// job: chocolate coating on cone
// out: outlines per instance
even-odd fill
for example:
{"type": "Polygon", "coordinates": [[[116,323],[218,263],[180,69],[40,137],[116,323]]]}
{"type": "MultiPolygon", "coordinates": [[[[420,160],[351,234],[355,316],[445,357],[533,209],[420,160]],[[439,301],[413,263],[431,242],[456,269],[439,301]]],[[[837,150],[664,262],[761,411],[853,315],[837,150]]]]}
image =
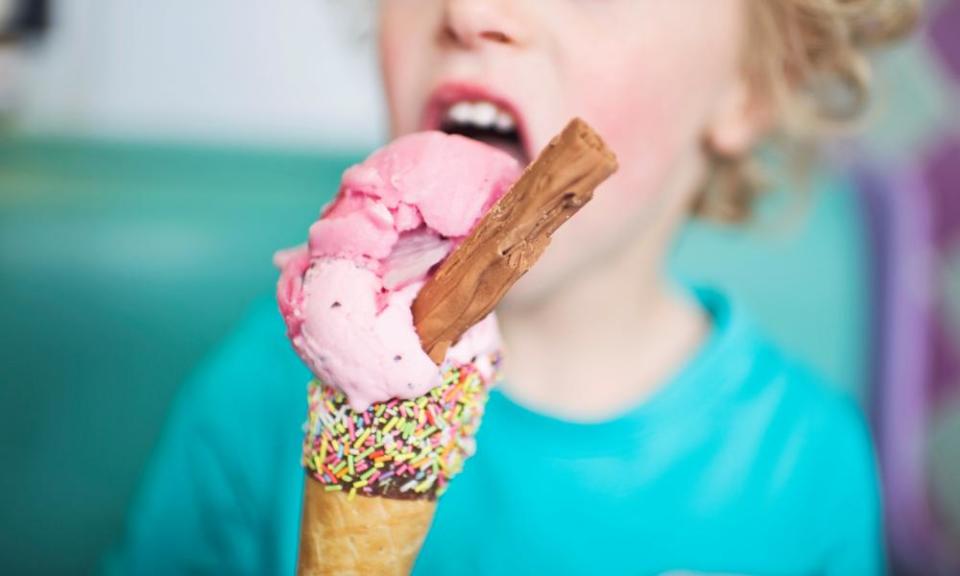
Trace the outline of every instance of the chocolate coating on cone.
{"type": "Polygon", "coordinates": [[[617,170],[617,160],[600,138],[583,120],[575,119],[550,143],[513,186],[482,219],[471,234],[441,265],[419,294],[412,307],[416,327],[423,348],[438,365],[444,360],[447,350],[471,327],[491,312],[514,283],[533,266],[549,243],[553,232],[592,199],[594,189],[617,170]]]}

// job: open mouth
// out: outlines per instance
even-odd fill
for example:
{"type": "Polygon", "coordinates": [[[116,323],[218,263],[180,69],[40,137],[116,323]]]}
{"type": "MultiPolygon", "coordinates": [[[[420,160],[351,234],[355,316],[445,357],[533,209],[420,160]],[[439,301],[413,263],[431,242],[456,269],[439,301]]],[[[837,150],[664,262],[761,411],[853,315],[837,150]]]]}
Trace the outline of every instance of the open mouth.
{"type": "Polygon", "coordinates": [[[525,166],[531,161],[529,156],[518,116],[510,106],[493,100],[475,96],[459,97],[461,98],[446,99],[433,105],[431,127],[449,134],[456,134],[479,141],[499,149],[509,154],[525,166]]]}

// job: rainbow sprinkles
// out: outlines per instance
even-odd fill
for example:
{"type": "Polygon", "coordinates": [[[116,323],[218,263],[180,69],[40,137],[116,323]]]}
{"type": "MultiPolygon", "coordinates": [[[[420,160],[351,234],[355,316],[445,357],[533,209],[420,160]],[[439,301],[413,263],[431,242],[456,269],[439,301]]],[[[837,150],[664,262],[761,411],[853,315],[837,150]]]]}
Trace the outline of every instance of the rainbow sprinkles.
{"type": "Polygon", "coordinates": [[[444,492],[450,480],[461,471],[465,460],[475,452],[474,437],[479,428],[489,389],[499,374],[500,356],[494,355],[445,369],[443,383],[422,396],[407,400],[396,399],[373,405],[363,412],[353,410],[340,390],[316,380],[308,385],[309,416],[306,425],[302,462],[308,473],[329,491],[344,491],[350,499],[358,495],[405,499],[435,499],[444,492]]]}

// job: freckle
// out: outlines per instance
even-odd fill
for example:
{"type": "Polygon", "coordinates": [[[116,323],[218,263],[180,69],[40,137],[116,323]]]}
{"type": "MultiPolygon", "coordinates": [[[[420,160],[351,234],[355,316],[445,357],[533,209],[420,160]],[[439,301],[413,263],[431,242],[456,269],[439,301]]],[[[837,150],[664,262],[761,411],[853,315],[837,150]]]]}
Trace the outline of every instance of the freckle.
{"type": "Polygon", "coordinates": [[[403,359],[401,355],[397,355],[392,359],[396,362],[400,362],[403,359]]]}
{"type": "Polygon", "coordinates": [[[339,308],[343,305],[338,301],[336,301],[332,303],[331,308],[334,309],[339,308]]]}

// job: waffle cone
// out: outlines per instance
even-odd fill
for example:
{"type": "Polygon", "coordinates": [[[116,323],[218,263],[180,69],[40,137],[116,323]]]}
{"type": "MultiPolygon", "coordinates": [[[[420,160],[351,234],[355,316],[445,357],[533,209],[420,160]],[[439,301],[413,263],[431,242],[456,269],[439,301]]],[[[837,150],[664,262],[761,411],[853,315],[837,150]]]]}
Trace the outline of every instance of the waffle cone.
{"type": "MultiPolygon", "coordinates": [[[[299,575],[407,575],[411,571],[433,519],[437,498],[474,450],[474,436],[480,424],[490,378],[497,371],[477,369],[476,360],[450,370],[451,378],[416,400],[395,400],[369,408],[361,415],[350,410],[343,392],[314,381],[309,387],[310,416],[306,428],[303,462],[308,471],[303,504],[298,571],[299,575]]],[[[538,260],[554,231],[591,199],[594,188],[616,170],[616,159],[590,127],[576,118],[526,170],[518,181],[481,220],[467,239],[447,258],[422,289],[412,307],[415,326],[425,352],[442,367],[448,351],[470,327],[490,313],[509,288],[538,260]]],[[[495,368],[498,358],[486,367],[495,368]]]]}
{"type": "Polygon", "coordinates": [[[324,486],[308,475],[305,484],[300,540],[300,555],[297,574],[303,576],[328,575],[409,575],[431,524],[436,506],[436,500],[405,500],[377,497],[357,496],[350,500],[342,491],[326,492],[324,486]]]}

